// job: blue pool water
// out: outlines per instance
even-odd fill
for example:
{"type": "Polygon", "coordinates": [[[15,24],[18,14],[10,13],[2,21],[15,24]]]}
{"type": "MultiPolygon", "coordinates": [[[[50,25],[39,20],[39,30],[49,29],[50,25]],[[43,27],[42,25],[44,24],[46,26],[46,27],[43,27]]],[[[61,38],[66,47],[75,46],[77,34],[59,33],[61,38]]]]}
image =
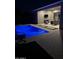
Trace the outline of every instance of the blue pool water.
{"type": "Polygon", "coordinates": [[[17,25],[16,28],[16,33],[19,35],[24,35],[29,38],[35,36],[41,35],[47,33],[48,33],[48,31],[40,28],[29,25],[17,25]]]}

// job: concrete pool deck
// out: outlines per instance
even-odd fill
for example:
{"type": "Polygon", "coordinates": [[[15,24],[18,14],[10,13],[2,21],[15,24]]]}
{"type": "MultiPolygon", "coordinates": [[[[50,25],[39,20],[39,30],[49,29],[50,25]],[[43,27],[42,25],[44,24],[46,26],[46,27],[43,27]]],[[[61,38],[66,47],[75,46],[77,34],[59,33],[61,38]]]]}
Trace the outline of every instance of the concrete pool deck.
{"type": "MultiPolygon", "coordinates": [[[[55,58],[53,59],[63,59],[63,44],[60,34],[60,30],[59,29],[51,30],[50,29],[48,30],[47,28],[46,30],[50,31],[49,32],[49,33],[41,35],[35,37],[23,39],[28,43],[34,41],[36,41],[41,47],[45,49],[48,53],[49,54],[53,57],[55,58]]],[[[35,25],[34,25],[32,26],[36,26],[40,28],[42,27],[35,25]]],[[[46,28],[42,28],[44,29],[46,28]]]]}
{"type": "Polygon", "coordinates": [[[55,25],[47,24],[30,24],[33,26],[44,28],[44,29],[49,30],[59,29],[59,25],[55,25]]]}

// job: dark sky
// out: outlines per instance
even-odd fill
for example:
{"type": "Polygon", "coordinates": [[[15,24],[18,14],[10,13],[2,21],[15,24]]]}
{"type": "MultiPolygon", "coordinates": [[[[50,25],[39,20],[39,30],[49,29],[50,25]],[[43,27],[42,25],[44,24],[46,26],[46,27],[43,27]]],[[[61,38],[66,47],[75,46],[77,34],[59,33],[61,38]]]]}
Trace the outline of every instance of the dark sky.
{"type": "Polygon", "coordinates": [[[37,8],[50,4],[61,0],[15,0],[15,9],[23,11],[31,11],[37,8]]]}
{"type": "Polygon", "coordinates": [[[15,18],[16,22],[15,20],[16,24],[31,24],[29,23],[33,24],[37,24],[37,20],[34,18],[36,17],[35,14],[32,13],[32,10],[42,7],[55,2],[59,1],[61,0],[15,0],[15,18]]]}

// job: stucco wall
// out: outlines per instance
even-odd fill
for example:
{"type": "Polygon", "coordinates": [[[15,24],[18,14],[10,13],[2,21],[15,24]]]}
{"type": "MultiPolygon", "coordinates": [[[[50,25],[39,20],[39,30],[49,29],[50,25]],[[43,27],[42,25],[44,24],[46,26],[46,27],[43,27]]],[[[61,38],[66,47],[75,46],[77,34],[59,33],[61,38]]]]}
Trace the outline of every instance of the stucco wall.
{"type": "Polygon", "coordinates": [[[38,14],[38,24],[44,23],[44,20],[51,20],[49,21],[53,20],[53,13],[50,11],[39,11],[38,14]],[[48,18],[45,19],[44,16],[46,14],[48,14],[48,18]]]}
{"type": "MultiPolygon", "coordinates": [[[[38,24],[43,24],[44,23],[44,19],[45,21],[46,19],[50,21],[53,21],[55,19],[53,17],[55,12],[50,10],[40,10],[42,11],[38,11],[37,14],[38,24]],[[48,14],[48,18],[45,19],[44,16],[46,14],[48,14]]],[[[60,10],[57,11],[60,12],[60,10]]]]}

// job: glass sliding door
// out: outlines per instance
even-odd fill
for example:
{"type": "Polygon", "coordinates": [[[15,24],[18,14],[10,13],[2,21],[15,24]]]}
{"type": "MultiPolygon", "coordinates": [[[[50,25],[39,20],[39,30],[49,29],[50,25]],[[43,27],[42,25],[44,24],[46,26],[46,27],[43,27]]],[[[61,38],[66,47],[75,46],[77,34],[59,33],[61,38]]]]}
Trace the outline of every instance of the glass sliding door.
{"type": "Polygon", "coordinates": [[[54,22],[53,20],[54,24],[54,25],[58,25],[60,20],[60,12],[56,12],[55,14],[54,12],[54,18],[53,16],[54,22]]]}

